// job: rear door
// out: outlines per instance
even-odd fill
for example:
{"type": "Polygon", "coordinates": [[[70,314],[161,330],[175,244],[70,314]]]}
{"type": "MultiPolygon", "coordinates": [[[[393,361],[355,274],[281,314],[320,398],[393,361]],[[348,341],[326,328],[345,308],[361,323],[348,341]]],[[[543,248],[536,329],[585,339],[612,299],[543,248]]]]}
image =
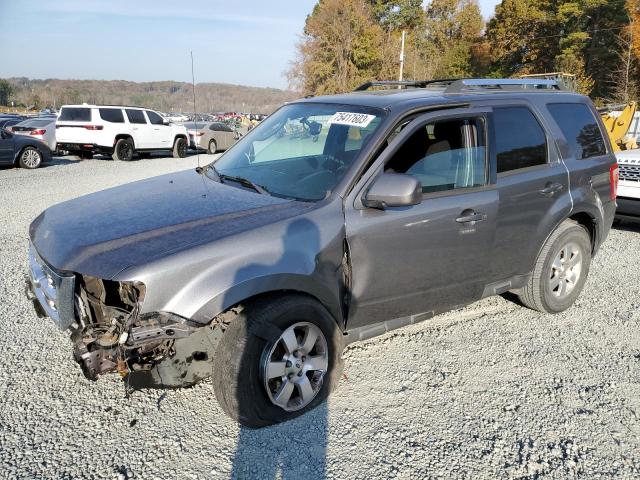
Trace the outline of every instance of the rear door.
{"type": "Polygon", "coordinates": [[[131,134],[134,140],[135,148],[138,149],[149,149],[153,148],[154,140],[153,135],[153,131],[150,124],[148,123],[143,110],[135,109],[126,109],[125,111],[129,122],[131,125],[131,134]]]}
{"type": "Polygon", "coordinates": [[[494,107],[490,127],[494,146],[492,153],[497,166],[497,185],[499,193],[499,207],[496,226],[495,244],[492,255],[492,275],[495,281],[506,280],[516,276],[528,274],[532,271],[536,257],[546,238],[557,225],[560,218],[564,218],[571,210],[571,198],[569,190],[568,172],[559,155],[554,142],[539,114],[531,105],[523,103],[513,103],[494,107]]]}
{"type": "Polygon", "coordinates": [[[13,134],[6,132],[0,132],[0,163],[5,164],[12,163],[14,159],[14,145],[13,134]]]}
{"type": "Polygon", "coordinates": [[[348,324],[352,328],[422,313],[435,313],[479,299],[484,289],[494,235],[498,197],[487,153],[487,125],[489,109],[465,109],[452,113],[437,113],[421,116],[404,128],[383,152],[347,199],[345,214],[347,237],[351,259],[351,300],[348,324]],[[382,171],[408,174],[417,177],[423,184],[423,203],[411,207],[379,209],[363,207],[361,200],[372,181],[382,171]]]}

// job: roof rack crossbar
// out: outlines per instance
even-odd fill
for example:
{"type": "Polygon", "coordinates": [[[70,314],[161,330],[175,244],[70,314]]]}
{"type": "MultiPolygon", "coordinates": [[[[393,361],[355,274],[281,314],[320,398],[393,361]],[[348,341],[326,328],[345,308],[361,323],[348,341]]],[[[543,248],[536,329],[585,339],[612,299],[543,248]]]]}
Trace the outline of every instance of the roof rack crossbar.
{"type": "Polygon", "coordinates": [[[438,84],[449,85],[459,80],[460,79],[435,79],[433,80],[414,80],[400,81],[396,80],[382,81],[369,81],[357,87],[354,91],[365,91],[373,87],[393,87],[391,86],[405,87],[424,88],[430,85],[438,84]]]}
{"type": "Polygon", "coordinates": [[[446,88],[445,93],[461,93],[467,91],[480,89],[495,90],[517,90],[526,89],[559,90],[564,90],[563,86],[555,80],[541,79],[462,79],[452,83],[446,88]]]}

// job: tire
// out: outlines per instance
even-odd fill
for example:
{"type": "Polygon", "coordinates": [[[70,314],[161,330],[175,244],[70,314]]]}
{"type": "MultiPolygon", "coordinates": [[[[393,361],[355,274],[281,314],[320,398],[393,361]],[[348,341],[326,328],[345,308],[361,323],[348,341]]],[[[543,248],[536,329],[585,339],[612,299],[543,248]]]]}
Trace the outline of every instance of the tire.
{"type": "Polygon", "coordinates": [[[257,428],[268,426],[295,418],[314,408],[324,401],[338,381],[342,372],[342,336],[336,322],[324,307],[312,298],[302,295],[288,295],[263,298],[231,312],[232,318],[217,348],[213,365],[213,382],[215,395],[226,414],[246,427],[257,428]],[[311,330],[318,335],[314,348],[298,350],[297,357],[287,350],[281,336],[287,332],[295,332],[299,345],[311,330]],[[291,391],[287,407],[278,406],[273,402],[280,388],[291,391]],[[283,373],[282,377],[275,376],[271,380],[265,379],[270,363],[281,365],[283,373]],[[311,389],[306,402],[302,396],[303,386],[311,389]],[[285,364],[284,358],[294,360],[285,364]]]}
{"type": "Polygon", "coordinates": [[[129,138],[121,138],[116,142],[112,156],[113,160],[120,161],[132,161],[134,154],[134,146],[132,140],[129,138]]]}
{"type": "Polygon", "coordinates": [[[215,154],[217,151],[217,144],[215,140],[213,138],[209,143],[207,152],[210,154],[215,154]]]}
{"type": "Polygon", "coordinates": [[[184,158],[186,155],[187,149],[187,145],[185,139],[181,137],[179,137],[175,139],[173,148],[172,152],[174,158],[184,158]]]}
{"type": "Polygon", "coordinates": [[[30,169],[35,169],[39,167],[42,162],[42,154],[37,148],[33,147],[27,147],[20,153],[18,163],[21,168],[30,169]]]}
{"type": "Polygon", "coordinates": [[[518,295],[522,303],[529,308],[546,313],[558,313],[564,311],[572,305],[580,294],[586,281],[590,267],[592,248],[589,234],[585,228],[574,221],[566,220],[552,233],[545,243],[538,257],[530,280],[518,295]]]}

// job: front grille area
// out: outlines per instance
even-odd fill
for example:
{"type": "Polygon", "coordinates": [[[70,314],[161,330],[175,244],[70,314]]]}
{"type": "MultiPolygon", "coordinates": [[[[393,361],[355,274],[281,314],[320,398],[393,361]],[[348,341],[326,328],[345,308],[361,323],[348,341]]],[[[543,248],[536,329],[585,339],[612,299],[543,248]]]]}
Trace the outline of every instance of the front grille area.
{"type": "Polygon", "coordinates": [[[640,165],[635,165],[619,164],[619,179],[625,181],[631,181],[640,182],[640,165]]]}
{"type": "Polygon", "coordinates": [[[32,245],[30,245],[29,252],[29,273],[31,285],[33,293],[46,313],[56,324],[61,330],[65,330],[75,321],[74,312],[74,284],[75,280],[74,276],[64,276],[57,273],[52,269],[41,259],[32,245]]]}

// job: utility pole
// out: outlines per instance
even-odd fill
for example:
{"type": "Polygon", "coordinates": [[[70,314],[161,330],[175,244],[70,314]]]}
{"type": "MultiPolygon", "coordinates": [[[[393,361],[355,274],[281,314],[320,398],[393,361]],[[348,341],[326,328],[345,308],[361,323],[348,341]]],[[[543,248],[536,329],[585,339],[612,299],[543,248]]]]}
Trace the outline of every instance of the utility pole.
{"type": "MultiPolygon", "coordinates": [[[[404,54],[405,42],[405,30],[402,31],[401,40],[400,62],[399,82],[403,80],[404,54]]],[[[399,84],[398,89],[402,88],[399,84]]]]}

